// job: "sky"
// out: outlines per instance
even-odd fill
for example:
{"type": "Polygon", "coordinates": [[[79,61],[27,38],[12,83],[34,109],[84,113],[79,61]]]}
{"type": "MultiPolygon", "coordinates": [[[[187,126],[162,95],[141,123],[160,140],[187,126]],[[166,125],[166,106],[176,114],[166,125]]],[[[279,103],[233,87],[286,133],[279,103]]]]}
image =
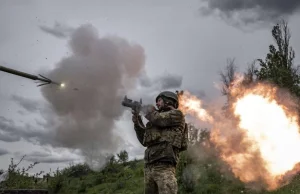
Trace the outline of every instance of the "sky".
{"type": "Polygon", "coordinates": [[[66,88],[58,89],[54,86],[38,87],[34,81],[2,72],[0,74],[0,168],[7,169],[11,159],[18,161],[23,155],[27,155],[19,166],[26,166],[36,161],[40,162],[32,172],[44,171],[49,173],[49,169],[63,168],[71,163],[86,161],[96,168],[103,163],[107,154],[126,149],[132,158],[142,158],[144,149],[137,140],[132,126],[130,111],[121,107],[121,101],[124,95],[137,100],[141,97],[144,103],[154,103],[155,96],[162,90],[187,90],[207,102],[222,98],[214,83],[219,82],[219,72],[225,67],[227,59],[234,58],[241,72],[255,59],[264,58],[272,41],[271,32],[272,25],[279,19],[284,18],[288,19],[292,37],[291,42],[296,54],[295,64],[300,64],[298,54],[300,50],[299,2],[295,0],[284,1],[263,1],[211,0],[200,0],[182,1],[178,0],[152,1],[102,1],[88,0],[84,1],[74,0],[54,1],[22,0],[1,0],[0,5],[0,65],[37,75],[41,73],[55,80],[66,82],[66,88]],[[90,159],[102,161],[96,165],[90,159]]]}

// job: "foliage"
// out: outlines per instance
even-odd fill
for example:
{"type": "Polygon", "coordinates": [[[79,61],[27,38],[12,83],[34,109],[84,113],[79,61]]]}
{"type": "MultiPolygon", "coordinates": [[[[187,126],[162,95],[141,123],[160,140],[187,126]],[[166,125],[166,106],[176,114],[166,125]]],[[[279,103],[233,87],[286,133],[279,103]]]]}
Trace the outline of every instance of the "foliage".
{"type": "Polygon", "coordinates": [[[299,72],[298,71],[299,67],[294,67],[294,63],[295,53],[293,49],[290,45],[290,39],[291,37],[287,22],[283,21],[281,23],[274,26],[272,30],[272,35],[276,44],[277,48],[273,45],[269,45],[269,52],[266,57],[265,61],[258,59],[260,67],[260,69],[255,71],[255,73],[259,80],[264,80],[272,82],[280,87],[289,89],[292,93],[299,97],[300,95],[300,90],[299,86],[300,82],[299,72]]]}
{"type": "Polygon", "coordinates": [[[118,159],[118,161],[122,163],[126,163],[128,160],[128,152],[126,150],[122,150],[118,155],[117,153],[118,159]]]}
{"type": "Polygon", "coordinates": [[[33,168],[33,167],[39,163],[36,162],[30,165],[25,169],[25,168],[20,169],[18,166],[23,160],[25,157],[24,155],[16,165],[13,160],[15,159],[11,158],[11,162],[9,166],[7,171],[3,171],[3,169],[1,174],[5,174],[6,173],[8,177],[6,181],[1,182],[0,187],[1,189],[5,189],[9,188],[10,189],[24,189],[33,188],[37,189],[43,187],[42,185],[38,184],[39,179],[38,177],[44,172],[42,171],[41,171],[32,175],[29,174],[29,170],[33,168]]]}
{"type": "MultiPolygon", "coordinates": [[[[279,88],[289,91],[292,95],[296,97],[295,100],[300,101],[300,81],[299,66],[294,66],[295,53],[293,49],[290,45],[290,41],[291,35],[286,21],[282,20],[282,21],[274,26],[272,30],[272,36],[275,42],[275,45],[271,44],[269,47],[269,53],[267,53],[265,60],[259,59],[256,60],[248,66],[248,69],[243,74],[244,80],[240,83],[246,86],[255,82],[263,82],[270,83],[274,85],[279,88]]],[[[232,59],[227,61],[227,65],[224,69],[224,71],[220,72],[221,83],[222,85],[221,90],[221,94],[227,96],[227,101],[222,109],[228,112],[225,112],[226,117],[230,117],[231,113],[227,111],[230,106],[232,96],[230,96],[229,88],[240,75],[237,71],[237,66],[235,63],[234,59],[232,59]]],[[[300,107],[297,107],[299,112],[300,115],[300,107]]]]}
{"type": "MultiPolygon", "coordinates": [[[[72,165],[61,170],[58,169],[53,172],[46,173],[43,178],[38,178],[36,183],[30,175],[23,174],[21,177],[22,171],[14,170],[20,176],[11,176],[9,180],[5,181],[1,186],[7,188],[44,188],[48,189],[50,193],[57,193],[61,194],[70,193],[87,193],[91,194],[102,193],[106,193],[110,194],[115,193],[123,194],[132,193],[142,194],[144,189],[143,182],[144,171],[143,170],[143,161],[135,159],[125,163],[113,162],[109,162],[98,172],[91,171],[86,164],[80,164],[72,165]],[[19,185],[11,184],[19,182],[19,185]]],[[[273,192],[255,192],[246,189],[243,184],[228,172],[224,171],[224,165],[217,157],[213,149],[209,143],[209,138],[210,132],[206,129],[198,129],[190,123],[189,130],[198,130],[197,134],[196,141],[191,142],[191,147],[186,151],[181,154],[176,174],[178,179],[179,191],[180,194],[194,194],[198,193],[209,194],[230,194],[234,193],[255,194],[277,194],[300,193],[299,177],[296,177],[291,184],[273,192]]],[[[15,167],[16,165],[12,163],[10,166],[15,167]]]]}
{"type": "Polygon", "coordinates": [[[85,163],[84,164],[70,165],[69,168],[66,168],[62,170],[62,173],[65,174],[69,177],[73,177],[77,178],[90,174],[88,173],[92,173],[92,171],[89,166],[85,163]]]}

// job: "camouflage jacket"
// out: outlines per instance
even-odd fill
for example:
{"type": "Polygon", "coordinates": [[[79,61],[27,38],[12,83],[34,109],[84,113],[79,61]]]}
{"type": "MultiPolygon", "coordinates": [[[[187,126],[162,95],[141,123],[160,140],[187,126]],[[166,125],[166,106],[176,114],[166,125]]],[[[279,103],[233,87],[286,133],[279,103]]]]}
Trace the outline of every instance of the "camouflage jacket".
{"type": "MultiPolygon", "coordinates": [[[[173,143],[162,137],[170,136],[168,132],[172,132],[172,134],[178,135],[181,141],[185,120],[183,113],[179,110],[169,110],[171,111],[162,112],[154,111],[149,113],[145,116],[149,121],[146,126],[146,130],[142,128],[137,125],[133,125],[136,132],[137,137],[139,141],[143,146],[148,148],[145,151],[144,159],[146,164],[151,164],[157,162],[171,162],[175,165],[177,164],[179,157],[179,151],[176,146],[178,142],[173,143]]],[[[171,140],[172,139],[177,139],[172,136],[171,140]]]]}

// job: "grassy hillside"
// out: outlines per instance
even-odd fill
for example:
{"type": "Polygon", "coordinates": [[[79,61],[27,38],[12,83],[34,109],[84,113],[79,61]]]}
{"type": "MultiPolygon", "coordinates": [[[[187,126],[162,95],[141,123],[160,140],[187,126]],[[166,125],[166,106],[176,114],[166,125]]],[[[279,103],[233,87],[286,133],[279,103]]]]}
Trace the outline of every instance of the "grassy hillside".
{"type": "Polygon", "coordinates": [[[58,175],[51,180],[51,185],[50,187],[53,192],[62,193],[90,193],[88,194],[105,193],[109,194],[112,193],[120,193],[124,194],[139,193],[143,193],[143,165],[142,161],[131,161],[120,164],[115,163],[113,164],[108,164],[102,171],[98,172],[94,172],[90,171],[86,165],[76,165],[64,170],[58,175]]]}
{"type": "MultiPolygon", "coordinates": [[[[1,188],[47,188],[52,193],[71,194],[81,193],[94,194],[98,193],[109,194],[142,194],[144,189],[143,178],[143,161],[139,160],[133,160],[135,161],[112,162],[108,163],[100,172],[92,172],[87,165],[83,164],[74,165],[59,171],[54,172],[52,176],[41,178],[30,177],[26,174],[26,170],[24,171],[11,170],[10,177],[7,181],[1,183],[1,188]]],[[[186,157],[182,155],[177,174],[179,185],[179,193],[184,194],[194,194],[198,193],[207,194],[236,194],[240,193],[247,194],[293,194],[291,193],[300,194],[300,176],[297,176],[292,183],[274,192],[254,192],[246,189],[242,183],[233,178],[224,177],[219,171],[217,163],[212,161],[205,163],[199,163],[192,165],[186,165],[190,161],[186,161],[186,157]]]]}

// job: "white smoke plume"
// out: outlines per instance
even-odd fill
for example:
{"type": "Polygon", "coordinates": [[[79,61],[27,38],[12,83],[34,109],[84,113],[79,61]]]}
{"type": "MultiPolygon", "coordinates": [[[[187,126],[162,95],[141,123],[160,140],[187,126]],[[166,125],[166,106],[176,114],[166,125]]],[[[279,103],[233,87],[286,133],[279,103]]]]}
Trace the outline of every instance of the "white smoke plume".
{"type": "MultiPolygon", "coordinates": [[[[70,47],[73,54],[70,57],[64,58],[56,65],[54,69],[44,74],[48,77],[54,80],[63,82],[65,87],[58,89],[56,85],[48,86],[42,88],[42,94],[49,103],[54,113],[55,121],[54,127],[55,133],[55,142],[64,147],[73,148],[80,148],[85,154],[91,147],[88,145],[97,145],[97,149],[100,155],[106,152],[114,152],[123,141],[118,135],[114,133],[114,123],[123,115],[123,108],[121,104],[122,99],[130,90],[134,88],[140,74],[144,69],[145,57],[143,48],[137,44],[132,44],[123,38],[112,36],[101,37],[92,25],[83,25],[74,31],[69,42],[70,47]]],[[[53,122],[51,117],[48,122],[53,122]]]]}

